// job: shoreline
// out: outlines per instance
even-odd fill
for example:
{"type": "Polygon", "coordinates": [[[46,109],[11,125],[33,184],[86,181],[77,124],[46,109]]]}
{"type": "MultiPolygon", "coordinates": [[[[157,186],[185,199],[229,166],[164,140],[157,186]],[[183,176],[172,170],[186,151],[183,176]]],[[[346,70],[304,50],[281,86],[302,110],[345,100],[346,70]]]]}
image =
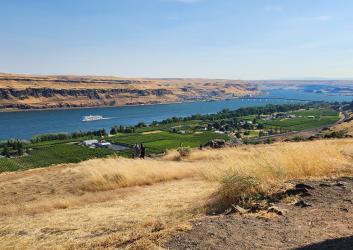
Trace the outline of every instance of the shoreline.
{"type": "MultiPolygon", "coordinates": [[[[189,100],[173,102],[150,103],[142,104],[128,104],[113,106],[104,105],[100,106],[92,106],[61,108],[53,108],[33,109],[35,108],[29,109],[0,109],[0,113],[5,113],[26,112],[47,111],[54,111],[75,110],[81,109],[106,108],[116,108],[127,107],[146,106],[159,105],[180,104],[186,103],[207,102],[213,102],[231,100],[240,99],[246,97],[244,96],[236,96],[238,97],[226,98],[213,99],[197,100],[189,100]]],[[[257,94],[256,96],[261,96],[261,94],[257,94]]]]}

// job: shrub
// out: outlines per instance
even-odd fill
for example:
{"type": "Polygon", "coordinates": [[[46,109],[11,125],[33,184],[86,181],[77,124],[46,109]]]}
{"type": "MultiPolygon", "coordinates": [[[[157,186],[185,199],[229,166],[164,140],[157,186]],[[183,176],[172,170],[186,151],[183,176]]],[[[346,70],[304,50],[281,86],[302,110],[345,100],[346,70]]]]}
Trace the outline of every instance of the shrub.
{"type": "Polygon", "coordinates": [[[182,157],[188,157],[191,153],[191,148],[189,147],[179,147],[177,150],[181,158],[182,157]]]}
{"type": "Polygon", "coordinates": [[[210,212],[214,212],[217,213],[222,212],[233,205],[238,205],[245,208],[249,208],[253,202],[257,201],[264,196],[264,192],[260,183],[255,177],[249,176],[233,175],[224,177],[221,183],[221,187],[214,196],[209,205],[210,212]]]}

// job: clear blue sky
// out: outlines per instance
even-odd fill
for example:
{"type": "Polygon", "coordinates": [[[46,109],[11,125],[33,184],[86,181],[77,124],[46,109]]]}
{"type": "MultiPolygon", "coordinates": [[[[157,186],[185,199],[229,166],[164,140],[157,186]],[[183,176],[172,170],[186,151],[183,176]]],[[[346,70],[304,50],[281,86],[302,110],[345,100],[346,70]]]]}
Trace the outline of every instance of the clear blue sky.
{"type": "Polygon", "coordinates": [[[155,77],[197,77],[212,78],[257,79],[309,78],[315,77],[330,78],[353,78],[353,0],[347,0],[56,0],[0,0],[0,72],[56,74],[80,74],[155,77]]]}

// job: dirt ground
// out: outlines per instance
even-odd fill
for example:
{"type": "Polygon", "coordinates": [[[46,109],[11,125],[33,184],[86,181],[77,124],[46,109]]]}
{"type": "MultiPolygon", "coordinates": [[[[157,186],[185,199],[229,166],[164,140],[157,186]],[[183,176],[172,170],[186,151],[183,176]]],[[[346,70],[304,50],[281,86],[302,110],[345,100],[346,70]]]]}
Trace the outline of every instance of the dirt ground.
{"type": "Polygon", "coordinates": [[[189,231],[172,237],[169,242],[165,244],[165,248],[170,249],[298,249],[353,249],[353,178],[341,178],[343,179],[319,181],[304,181],[314,189],[307,189],[307,192],[299,196],[289,197],[274,204],[283,215],[262,211],[253,213],[210,216],[193,223],[193,228],[189,231]]]}

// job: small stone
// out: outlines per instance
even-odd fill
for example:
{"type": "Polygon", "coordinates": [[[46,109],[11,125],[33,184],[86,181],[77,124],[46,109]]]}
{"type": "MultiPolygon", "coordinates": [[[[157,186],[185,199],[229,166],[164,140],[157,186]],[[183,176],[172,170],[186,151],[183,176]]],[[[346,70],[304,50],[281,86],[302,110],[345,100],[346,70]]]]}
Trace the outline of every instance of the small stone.
{"type": "Polygon", "coordinates": [[[341,211],[345,212],[349,212],[350,211],[346,208],[340,208],[341,211]]]}
{"type": "Polygon", "coordinates": [[[244,214],[248,212],[248,210],[241,207],[237,205],[232,207],[236,210],[234,211],[241,213],[239,214],[244,214]]]}
{"type": "Polygon", "coordinates": [[[302,200],[299,200],[299,201],[294,204],[294,205],[302,208],[306,207],[310,207],[311,205],[302,200]]]}
{"type": "Polygon", "coordinates": [[[269,208],[269,204],[267,203],[255,203],[255,205],[254,203],[248,211],[249,213],[249,211],[254,213],[259,211],[262,210],[267,210],[269,208]]]}
{"type": "Polygon", "coordinates": [[[341,187],[348,185],[347,184],[347,183],[343,181],[339,181],[334,185],[341,187]]]}
{"type": "Polygon", "coordinates": [[[311,190],[315,189],[315,188],[307,184],[301,183],[297,184],[296,184],[295,188],[297,188],[302,189],[300,188],[311,189],[311,190]]]}
{"type": "Polygon", "coordinates": [[[305,193],[308,193],[309,192],[308,189],[304,188],[292,188],[294,189],[290,189],[286,190],[284,194],[291,196],[293,195],[297,195],[305,193]]]}
{"type": "Polygon", "coordinates": [[[228,215],[235,212],[234,208],[232,206],[230,209],[229,207],[226,211],[225,209],[224,215],[228,215]]]}
{"type": "Polygon", "coordinates": [[[275,206],[270,206],[272,207],[269,207],[267,211],[270,212],[272,212],[282,216],[283,214],[284,216],[284,210],[281,209],[275,206]]]}
{"type": "Polygon", "coordinates": [[[313,196],[309,193],[304,193],[299,195],[302,197],[308,197],[313,196]]]}

